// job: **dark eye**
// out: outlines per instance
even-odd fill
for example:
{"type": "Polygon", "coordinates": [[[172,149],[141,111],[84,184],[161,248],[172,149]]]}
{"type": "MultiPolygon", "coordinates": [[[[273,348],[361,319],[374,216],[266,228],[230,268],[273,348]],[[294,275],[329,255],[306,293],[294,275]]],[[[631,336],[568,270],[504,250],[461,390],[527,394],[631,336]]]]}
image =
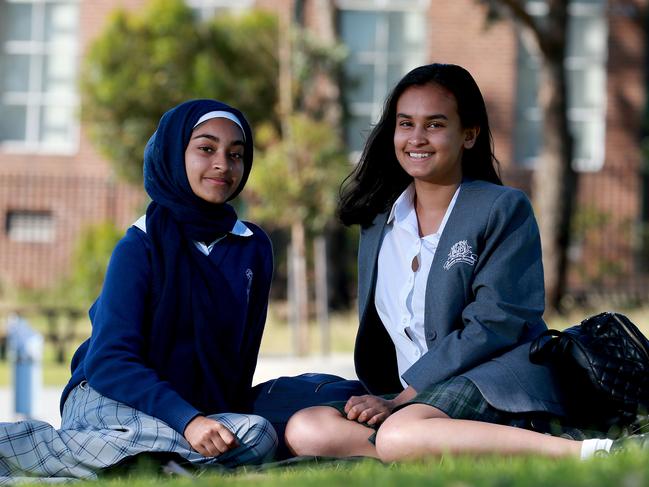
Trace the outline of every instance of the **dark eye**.
{"type": "Polygon", "coordinates": [[[197,150],[202,151],[210,154],[214,152],[214,149],[210,146],[199,146],[197,150]]]}
{"type": "Polygon", "coordinates": [[[235,160],[240,160],[243,158],[243,154],[242,153],[234,152],[230,154],[230,157],[235,160]]]}
{"type": "Polygon", "coordinates": [[[410,127],[413,125],[411,121],[407,120],[403,120],[399,122],[399,126],[402,127],[410,127]]]}

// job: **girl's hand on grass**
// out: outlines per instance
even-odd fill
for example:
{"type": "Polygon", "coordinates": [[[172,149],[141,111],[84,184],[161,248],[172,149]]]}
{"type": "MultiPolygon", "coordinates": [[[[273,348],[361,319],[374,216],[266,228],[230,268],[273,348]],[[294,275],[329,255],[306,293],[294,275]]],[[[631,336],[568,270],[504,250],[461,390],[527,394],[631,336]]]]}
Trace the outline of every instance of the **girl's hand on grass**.
{"type": "Polygon", "coordinates": [[[185,439],[189,442],[192,448],[205,457],[215,457],[239,446],[237,438],[221,423],[213,419],[202,416],[198,416],[189,422],[185,429],[184,434],[185,439]]]}
{"type": "Polygon", "coordinates": [[[388,418],[395,406],[394,402],[381,397],[370,395],[364,395],[362,396],[352,396],[347,402],[344,409],[348,419],[356,421],[360,423],[366,423],[369,425],[379,425],[388,418]]]}

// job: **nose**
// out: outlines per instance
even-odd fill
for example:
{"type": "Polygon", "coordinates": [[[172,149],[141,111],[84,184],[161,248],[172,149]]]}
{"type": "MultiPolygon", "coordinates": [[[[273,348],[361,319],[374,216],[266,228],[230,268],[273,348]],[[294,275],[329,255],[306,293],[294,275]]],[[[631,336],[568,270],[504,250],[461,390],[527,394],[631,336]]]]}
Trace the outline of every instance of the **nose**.
{"type": "Polygon", "coordinates": [[[418,126],[415,126],[409,137],[408,142],[410,145],[417,146],[424,145],[427,141],[425,136],[425,132],[423,128],[418,126]]]}
{"type": "Polygon", "coordinates": [[[230,166],[227,155],[226,155],[225,151],[217,150],[214,154],[212,158],[212,165],[213,169],[218,169],[225,172],[225,171],[229,170],[230,166]]]}

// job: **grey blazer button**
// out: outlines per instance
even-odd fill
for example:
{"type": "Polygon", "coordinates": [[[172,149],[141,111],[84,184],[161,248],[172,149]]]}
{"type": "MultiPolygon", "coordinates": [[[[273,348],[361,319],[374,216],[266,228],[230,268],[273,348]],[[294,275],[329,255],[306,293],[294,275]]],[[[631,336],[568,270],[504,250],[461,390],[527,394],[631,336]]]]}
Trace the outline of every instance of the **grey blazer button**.
{"type": "Polygon", "coordinates": [[[437,332],[434,330],[427,333],[427,339],[430,341],[434,341],[437,337],[437,332]]]}

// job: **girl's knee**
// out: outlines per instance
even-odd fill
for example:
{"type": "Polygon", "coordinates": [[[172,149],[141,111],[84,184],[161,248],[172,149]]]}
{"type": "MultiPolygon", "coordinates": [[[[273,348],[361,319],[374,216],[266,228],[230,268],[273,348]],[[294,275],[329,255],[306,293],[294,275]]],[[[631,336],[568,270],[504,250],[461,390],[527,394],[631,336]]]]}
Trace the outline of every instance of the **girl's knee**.
{"type": "Polygon", "coordinates": [[[248,463],[255,464],[263,463],[272,459],[278,446],[278,438],[275,430],[271,423],[265,418],[255,415],[247,415],[250,419],[250,425],[247,433],[241,442],[254,450],[256,458],[248,463]]]}
{"type": "Polygon", "coordinates": [[[276,450],[278,443],[277,435],[273,426],[268,420],[260,416],[251,414],[244,414],[227,413],[223,414],[209,416],[224,424],[239,440],[240,446],[235,450],[237,454],[231,461],[239,465],[246,464],[258,464],[272,459],[276,450]]]}
{"type": "Polygon", "coordinates": [[[288,421],[285,432],[285,440],[288,447],[294,455],[320,455],[329,444],[327,432],[331,430],[329,424],[334,415],[339,414],[334,409],[327,407],[322,407],[318,406],[301,410],[294,414],[288,421]]]}
{"type": "Polygon", "coordinates": [[[403,458],[408,446],[408,430],[403,421],[395,421],[389,418],[379,428],[376,435],[375,444],[377,454],[380,460],[384,462],[390,462],[397,461],[403,458]]]}

